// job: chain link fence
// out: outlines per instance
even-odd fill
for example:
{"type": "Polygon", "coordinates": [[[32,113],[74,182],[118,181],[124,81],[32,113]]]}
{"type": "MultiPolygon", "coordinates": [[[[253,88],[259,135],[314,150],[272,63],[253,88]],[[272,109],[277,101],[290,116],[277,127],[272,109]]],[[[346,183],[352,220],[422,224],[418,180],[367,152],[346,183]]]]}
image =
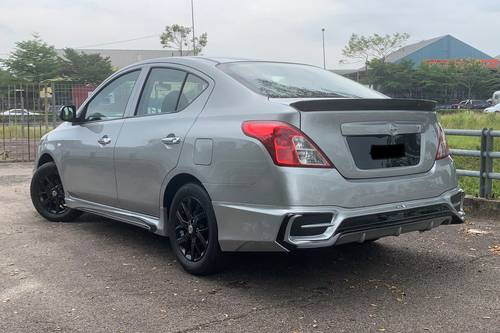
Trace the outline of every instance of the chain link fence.
{"type": "Polygon", "coordinates": [[[58,111],[62,105],[72,104],[79,107],[97,86],[66,82],[62,83],[51,82],[41,83],[28,83],[24,82],[5,85],[0,85],[0,161],[9,161],[14,162],[31,161],[35,160],[37,145],[40,138],[59,124],[58,111]]]}

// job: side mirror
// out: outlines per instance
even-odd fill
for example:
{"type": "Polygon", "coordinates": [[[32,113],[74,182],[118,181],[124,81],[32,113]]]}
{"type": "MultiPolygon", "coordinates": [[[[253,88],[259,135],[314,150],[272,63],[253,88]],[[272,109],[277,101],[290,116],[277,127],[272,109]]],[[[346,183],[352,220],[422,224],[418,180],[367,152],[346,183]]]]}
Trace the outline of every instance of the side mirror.
{"type": "Polygon", "coordinates": [[[76,115],[76,107],[73,105],[65,105],[63,106],[62,106],[59,112],[59,117],[62,121],[69,122],[75,122],[77,118],[76,115]]]}

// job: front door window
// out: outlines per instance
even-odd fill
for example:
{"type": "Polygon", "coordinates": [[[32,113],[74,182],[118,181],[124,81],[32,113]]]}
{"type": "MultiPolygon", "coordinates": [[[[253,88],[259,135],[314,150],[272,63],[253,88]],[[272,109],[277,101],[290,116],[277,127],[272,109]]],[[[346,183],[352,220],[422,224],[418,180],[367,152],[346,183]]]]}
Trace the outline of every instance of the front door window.
{"type": "Polygon", "coordinates": [[[106,87],[99,91],[95,97],[89,102],[86,108],[85,119],[89,121],[106,120],[122,118],[123,116],[134,86],[139,76],[140,72],[139,69],[121,76],[110,82],[106,87]]]}

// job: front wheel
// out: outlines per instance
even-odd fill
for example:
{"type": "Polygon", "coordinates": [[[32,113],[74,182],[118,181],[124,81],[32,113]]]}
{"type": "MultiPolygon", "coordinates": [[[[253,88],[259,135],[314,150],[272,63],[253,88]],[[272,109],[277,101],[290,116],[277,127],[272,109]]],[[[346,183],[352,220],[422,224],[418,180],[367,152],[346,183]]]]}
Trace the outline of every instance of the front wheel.
{"type": "Polygon", "coordinates": [[[206,191],[198,184],[191,183],[183,186],[178,190],[174,197],[170,208],[168,226],[168,234],[171,246],[178,260],[185,270],[192,274],[201,275],[206,275],[215,272],[220,266],[222,255],[218,241],[218,233],[216,220],[210,198],[206,191]]]}
{"type": "Polygon", "coordinates": [[[41,165],[35,172],[32,179],[30,189],[32,202],[37,212],[46,219],[50,221],[56,222],[71,221],[77,218],[82,212],[70,208],[65,205],[64,196],[64,190],[55,163],[51,162],[41,165]]]}

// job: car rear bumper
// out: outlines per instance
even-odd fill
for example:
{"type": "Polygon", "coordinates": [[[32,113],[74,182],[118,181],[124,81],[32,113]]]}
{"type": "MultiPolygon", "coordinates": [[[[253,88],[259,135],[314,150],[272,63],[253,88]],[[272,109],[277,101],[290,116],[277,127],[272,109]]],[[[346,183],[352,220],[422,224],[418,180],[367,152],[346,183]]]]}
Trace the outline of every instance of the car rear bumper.
{"type": "Polygon", "coordinates": [[[463,223],[464,213],[462,208],[463,200],[463,191],[457,188],[446,192],[438,197],[373,206],[354,208],[347,208],[331,206],[304,206],[278,207],[258,205],[247,205],[222,202],[213,202],[217,219],[220,245],[223,251],[276,251],[285,252],[298,248],[312,248],[325,247],[355,242],[361,242],[387,236],[397,236],[405,232],[429,230],[443,224],[452,224],[463,223]]]}

